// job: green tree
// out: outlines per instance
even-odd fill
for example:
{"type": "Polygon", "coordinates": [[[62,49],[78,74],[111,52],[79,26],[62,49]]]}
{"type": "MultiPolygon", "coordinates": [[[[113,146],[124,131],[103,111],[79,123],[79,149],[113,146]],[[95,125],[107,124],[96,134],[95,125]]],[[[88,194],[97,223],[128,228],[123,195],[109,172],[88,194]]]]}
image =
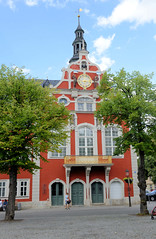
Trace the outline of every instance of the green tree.
{"type": "Polygon", "coordinates": [[[156,154],[155,156],[151,155],[150,155],[146,157],[145,158],[145,167],[147,171],[147,176],[150,177],[154,184],[156,184],[156,154]]]}
{"type": "Polygon", "coordinates": [[[145,155],[149,155],[155,148],[155,144],[153,138],[156,122],[156,94],[155,89],[150,80],[151,80],[153,75],[142,75],[137,71],[132,72],[131,74],[126,72],[123,68],[115,75],[110,73],[109,71],[104,73],[103,77],[100,83],[98,90],[102,100],[99,104],[97,108],[96,116],[101,120],[107,125],[111,123],[115,123],[119,125],[125,125],[127,129],[123,131],[122,136],[118,137],[116,141],[117,149],[115,155],[122,154],[129,149],[131,145],[136,152],[138,156],[139,160],[138,165],[138,185],[140,189],[140,213],[144,214],[148,213],[147,206],[145,191],[146,187],[145,174],[145,155]]]}
{"type": "Polygon", "coordinates": [[[15,201],[16,193],[17,175],[21,170],[26,170],[33,174],[34,169],[39,169],[36,163],[37,156],[41,158],[41,159],[47,161],[42,157],[41,152],[45,152],[48,150],[58,150],[58,146],[65,140],[67,139],[67,132],[64,130],[68,123],[69,113],[63,104],[58,104],[56,99],[53,94],[52,90],[42,87],[41,84],[33,79],[27,79],[22,70],[17,68],[13,69],[2,65],[0,69],[0,143],[0,172],[9,174],[9,191],[8,204],[5,216],[5,220],[13,220],[15,215],[15,201]]]}

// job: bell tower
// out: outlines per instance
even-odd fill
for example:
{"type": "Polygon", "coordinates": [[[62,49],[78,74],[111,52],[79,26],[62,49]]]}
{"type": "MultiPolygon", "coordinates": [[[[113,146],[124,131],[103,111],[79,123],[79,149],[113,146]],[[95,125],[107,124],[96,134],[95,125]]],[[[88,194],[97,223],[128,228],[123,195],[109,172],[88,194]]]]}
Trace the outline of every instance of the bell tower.
{"type": "Polygon", "coordinates": [[[87,46],[86,42],[83,37],[84,31],[81,27],[80,24],[80,15],[78,15],[78,26],[76,30],[75,31],[75,39],[72,44],[73,46],[73,56],[70,60],[69,63],[76,61],[79,59],[79,50],[80,52],[83,48],[83,50],[87,50],[87,46]]]}

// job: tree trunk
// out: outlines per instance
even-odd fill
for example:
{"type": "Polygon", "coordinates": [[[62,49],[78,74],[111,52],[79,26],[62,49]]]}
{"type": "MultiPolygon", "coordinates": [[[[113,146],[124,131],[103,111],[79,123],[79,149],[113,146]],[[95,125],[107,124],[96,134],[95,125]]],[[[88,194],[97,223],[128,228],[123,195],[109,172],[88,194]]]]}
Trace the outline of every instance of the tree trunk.
{"type": "Polygon", "coordinates": [[[149,212],[147,208],[146,193],[146,186],[145,169],[145,161],[144,152],[140,150],[139,152],[140,162],[139,160],[138,175],[138,181],[139,181],[138,185],[140,189],[140,213],[143,214],[149,214],[149,212]]]}
{"type": "Polygon", "coordinates": [[[12,166],[10,169],[9,174],[9,191],[8,204],[6,208],[5,220],[8,221],[14,220],[15,212],[15,203],[16,193],[17,177],[17,168],[16,166],[12,166]]]}

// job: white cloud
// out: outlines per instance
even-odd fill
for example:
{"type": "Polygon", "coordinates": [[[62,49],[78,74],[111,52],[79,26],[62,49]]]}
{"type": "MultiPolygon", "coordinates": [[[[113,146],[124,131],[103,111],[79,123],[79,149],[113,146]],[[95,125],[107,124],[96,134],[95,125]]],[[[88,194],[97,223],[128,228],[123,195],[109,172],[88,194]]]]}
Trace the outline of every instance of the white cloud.
{"type": "Polygon", "coordinates": [[[29,74],[30,73],[30,69],[23,68],[22,70],[24,74],[29,74]]]}
{"type": "Polygon", "coordinates": [[[85,14],[89,14],[90,12],[90,10],[88,9],[83,9],[83,10],[85,14]]]}
{"type": "Polygon", "coordinates": [[[25,67],[20,68],[14,65],[11,67],[14,69],[16,69],[16,71],[21,71],[25,74],[29,74],[30,73],[30,69],[23,68],[25,67]]]}
{"type": "Polygon", "coordinates": [[[10,9],[14,10],[15,8],[15,4],[13,0],[7,0],[7,5],[8,5],[10,9]]]}
{"type": "Polygon", "coordinates": [[[61,8],[66,6],[66,4],[70,1],[68,0],[42,0],[43,3],[46,3],[47,6],[56,7],[61,7],[61,8]]]}
{"type": "Polygon", "coordinates": [[[116,61],[109,59],[111,58],[106,57],[102,57],[101,59],[101,63],[99,64],[100,68],[102,71],[105,70],[109,69],[115,62],[116,61]]]}
{"type": "Polygon", "coordinates": [[[113,34],[110,38],[110,36],[107,38],[103,38],[105,37],[101,36],[95,40],[94,40],[93,44],[96,49],[96,53],[99,55],[100,55],[110,47],[113,40],[115,36],[115,34],[113,34]]]}
{"type": "MultiPolygon", "coordinates": [[[[48,8],[48,6],[51,7],[56,7],[61,8],[65,7],[68,3],[72,2],[76,2],[82,5],[83,3],[83,5],[87,3],[87,0],[0,0],[0,4],[2,2],[6,2],[6,3],[10,8],[10,9],[14,10],[16,8],[15,3],[20,1],[26,3],[24,4],[30,7],[36,6],[40,3],[44,3],[48,8]]],[[[85,9],[84,8],[84,12],[87,14],[89,10],[85,9]]]]}
{"type": "Polygon", "coordinates": [[[38,0],[26,0],[25,3],[27,6],[34,6],[38,5],[38,0]]]}
{"type": "Polygon", "coordinates": [[[94,39],[93,45],[95,49],[95,51],[94,51],[90,54],[90,58],[91,62],[95,63],[99,65],[101,70],[106,70],[112,66],[115,62],[115,61],[110,58],[105,56],[105,51],[109,49],[115,36],[115,34],[112,35],[107,38],[103,38],[105,37],[101,36],[95,40],[94,39]]]}
{"type": "Polygon", "coordinates": [[[111,67],[115,62],[115,61],[107,57],[104,57],[104,56],[100,58],[96,58],[94,54],[93,55],[91,54],[90,58],[89,58],[91,62],[95,63],[95,64],[99,65],[100,69],[103,71],[108,70],[110,67],[111,69],[111,67]]]}
{"type": "Polygon", "coordinates": [[[115,7],[111,15],[108,17],[101,16],[97,18],[97,25],[102,26],[115,26],[122,23],[123,22],[128,21],[126,22],[134,23],[135,28],[136,27],[139,25],[151,22],[154,22],[156,25],[156,0],[121,0],[119,4],[115,7]]]}
{"type": "Polygon", "coordinates": [[[156,35],[153,36],[154,40],[156,40],[156,35]]]}

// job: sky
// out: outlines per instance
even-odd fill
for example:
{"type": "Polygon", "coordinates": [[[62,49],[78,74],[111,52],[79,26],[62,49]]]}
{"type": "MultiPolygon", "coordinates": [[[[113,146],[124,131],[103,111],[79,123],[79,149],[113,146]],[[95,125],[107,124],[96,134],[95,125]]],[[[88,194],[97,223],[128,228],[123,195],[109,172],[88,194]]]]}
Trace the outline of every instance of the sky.
{"type": "Polygon", "coordinates": [[[85,30],[84,38],[87,43],[87,49],[89,52],[89,59],[94,63],[98,64],[102,71],[111,69],[112,73],[118,72],[123,66],[127,72],[138,71],[142,74],[146,74],[155,73],[151,82],[156,83],[156,0],[0,0],[0,65],[4,64],[9,67],[24,67],[24,73],[29,73],[31,77],[42,79],[56,80],[60,80],[62,75],[61,69],[68,66],[68,62],[73,55],[73,48],[72,44],[75,38],[75,31],[78,25],[78,14],[80,14],[80,26],[85,30]]]}

